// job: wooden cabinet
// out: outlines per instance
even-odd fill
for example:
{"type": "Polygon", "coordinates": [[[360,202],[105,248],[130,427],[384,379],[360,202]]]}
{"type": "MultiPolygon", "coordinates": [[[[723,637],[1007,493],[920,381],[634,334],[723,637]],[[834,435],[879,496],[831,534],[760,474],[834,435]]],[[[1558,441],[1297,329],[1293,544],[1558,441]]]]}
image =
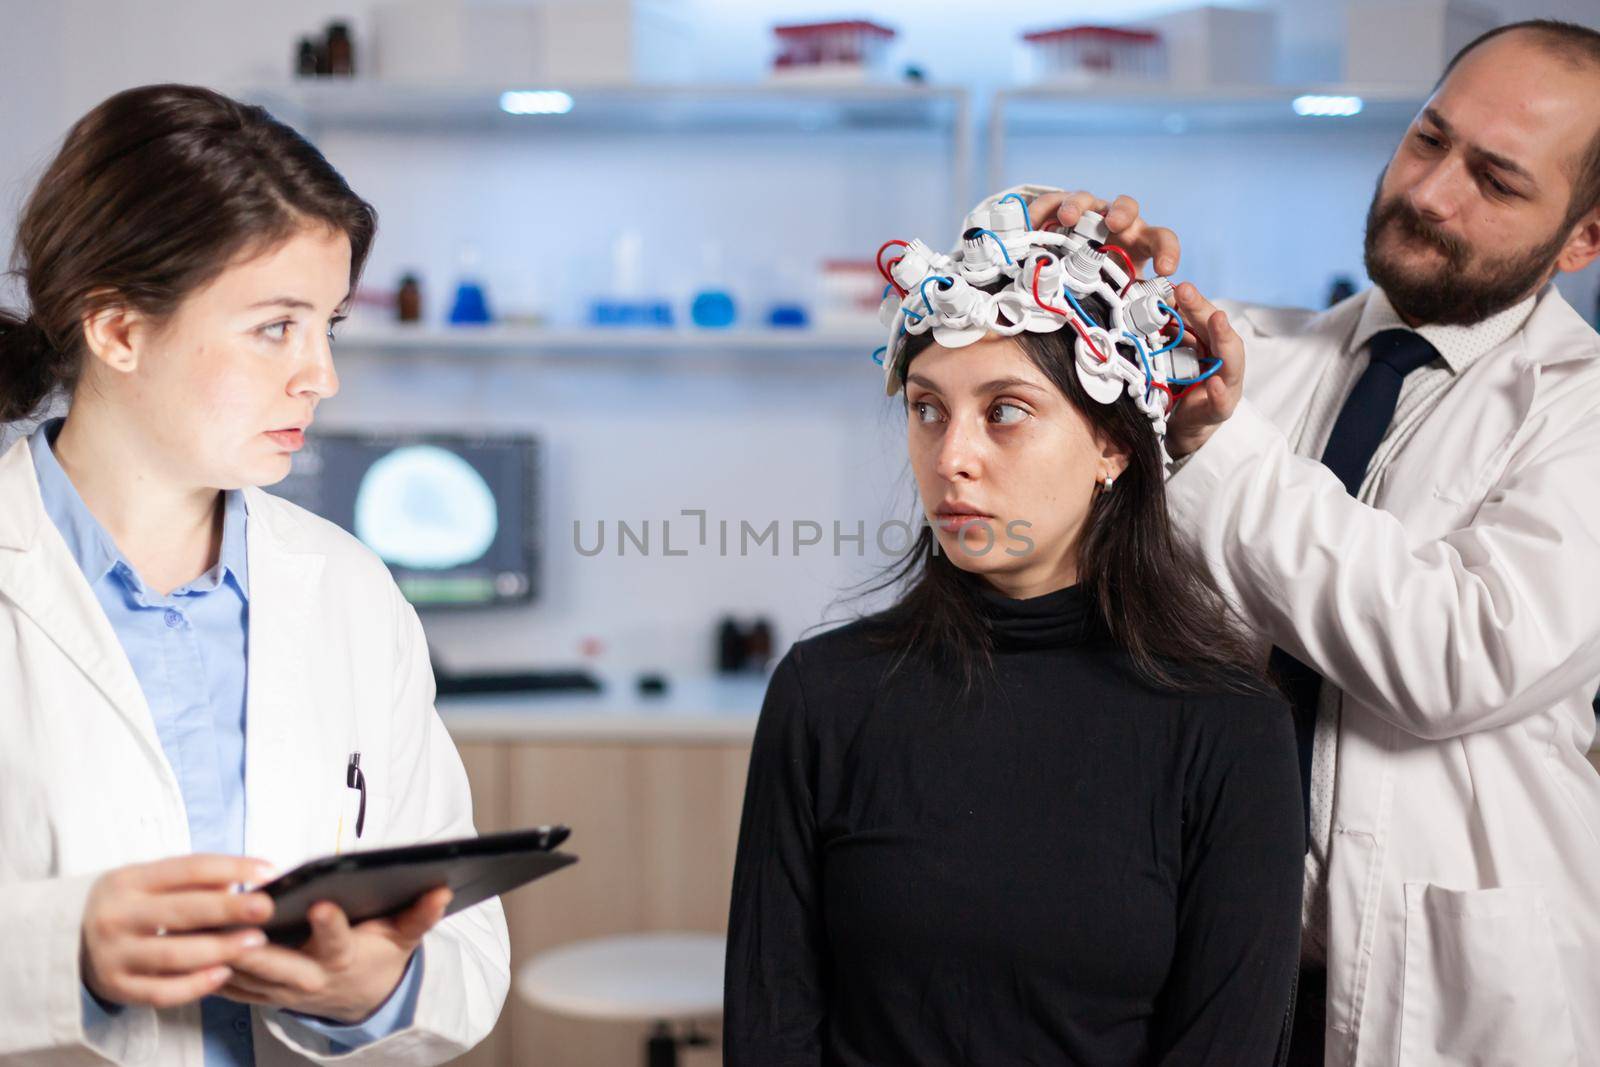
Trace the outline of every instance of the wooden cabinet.
{"type": "MultiPolygon", "coordinates": [[[[476,823],[481,832],[563,822],[575,830],[568,849],[581,858],[577,865],[508,895],[505,904],[511,939],[513,974],[531,956],[553,946],[590,937],[658,930],[725,931],[739,819],[750,743],[556,742],[465,740],[458,745],[473,787],[476,823]]],[[[459,1063],[475,1067],[630,1067],[641,1062],[646,1026],[586,1022],[557,1017],[524,1005],[513,988],[494,1034],[459,1063]]],[[[684,1067],[716,1067],[721,1058],[714,1049],[685,1052],[684,1067]]]]}

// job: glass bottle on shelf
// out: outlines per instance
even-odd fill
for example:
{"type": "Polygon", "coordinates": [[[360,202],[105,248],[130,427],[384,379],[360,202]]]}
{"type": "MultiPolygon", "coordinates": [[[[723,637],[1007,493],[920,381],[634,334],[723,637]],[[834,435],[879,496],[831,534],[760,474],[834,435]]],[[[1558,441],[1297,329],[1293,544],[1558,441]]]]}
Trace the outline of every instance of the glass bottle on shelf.
{"type": "Polygon", "coordinates": [[[355,72],[354,49],[348,25],[341,22],[328,23],[326,34],[327,65],[329,75],[346,77],[353,76],[355,72]]]}
{"type": "Polygon", "coordinates": [[[414,273],[407,273],[401,277],[397,293],[396,305],[398,321],[404,323],[416,323],[422,320],[422,298],[419,278],[414,273]]]}
{"type": "Polygon", "coordinates": [[[313,77],[318,74],[321,63],[320,48],[317,42],[310,36],[300,38],[297,50],[295,72],[298,77],[313,77]]]}
{"type": "Polygon", "coordinates": [[[702,246],[702,264],[699,281],[690,308],[690,319],[697,327],[719,329],[732,326],[737,318],[737,308],[723,264],[724,260],[721,244],[708,240],[702,246]]]}
{"type": "Polygon", "coordinates": [[[458,256],[458,284],[448,320],[451,325],[480,325],[489,323],[492,319],[485,289],[478,272],[479,257],[475,246],[463,245],[458,256]]]}

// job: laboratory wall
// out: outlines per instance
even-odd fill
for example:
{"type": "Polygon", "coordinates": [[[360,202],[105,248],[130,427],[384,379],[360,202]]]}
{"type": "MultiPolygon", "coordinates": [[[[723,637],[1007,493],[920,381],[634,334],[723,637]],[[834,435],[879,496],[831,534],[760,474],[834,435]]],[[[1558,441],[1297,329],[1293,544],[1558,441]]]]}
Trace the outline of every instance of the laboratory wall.
{"type": "MultiPolygon", "coordinates": [[[[900,412],[886,400],[866,347],[857,359],[808,363],[753,354],[712,362],[594,358],[556,363],[499,357],[353,358],[341,361],[342,392],[318,412],[326,428],[528,431],[544,443],[541,594],[530,606],[427,614],[428,632],[442,661],[465,668],[551,665],[590,659],[605,667],[709,669],[718,616],[770,617],[781,648],[814,626],[876,602],[849,599],[889,558],[876,535],[885,521],[914,517],[900,412]],[[650,531],[649,552],[618,541],[618,523],[650,531]],[[592,545],[603,524],[610,535],[599,555],[579,553],[574,536],[592,545]],[[775,521],[779,534],[750,546],[745,527],[765,533],[775,521]]],[[[814,299],[825,260],[866,259],[891,236],[949,242],[959,223],[952,205],[990,179],[981,151],[955,174],[948,139],[936,133],[548,132],[522,138],[466,129],[413,132],[334,130],[318,144],[382,216],[366,279],[388,289],[408,270],[422,277],[427,317],[441,316],[464,256],[471,256],[498,305],[558,325],[579,323],[586,301],[613,280],[619,236],[628,234],[650,283],[673,300],[712,280],[752,309],[787,293],[814,299]]],[[[1361,282],[1360,232],[1369,196],[1399,129],[1308,124],[1304,128],[1252,134],[1116,132],[1012,137],[997,172],[1003,182],[1038,181],[1137,196],[1148,216],[1177,228],[1184,242],[1184,274],[1214,296],[1320,307],[1336,274],[1361,282]]],[[[0,1],[0,232],[7,246],[20,200],[71,120],[115,89],[156,80],[183,80],[239,91],[286,78],[293,37],[342,16],[362,41],[366,4],[299,0],[265,4],[195,0],[137,3],[0,1]]],[[[987,143],[987,94],[1013,80],[1020,30],[1104,17],[1096,5],[1025,2],[993,6],[876,0],[869,14],[900,29],[895,62],[918,64],[932,82],[972,89],[980,149],[987,143]]],[[[752,4],[704,0],[683,5],[697,82],[761,79],[770,52],[769,25],[839,13],[821,0],[752,4]]],[[[1308,82],[1338,78],[1340,4],[1279,1],[1281,76],[1308,82]]],[[[1548,15],[1596,22],[1588,0],[1501,0],[1504,18],[1548,15]]],[[[1574,304],[1593,315],[1600,276],[1593,270],[1560,283],[1574,304]]],[[[1159,12],[1169,3],[1120,4],[1119,19],[1159,12]]]]}

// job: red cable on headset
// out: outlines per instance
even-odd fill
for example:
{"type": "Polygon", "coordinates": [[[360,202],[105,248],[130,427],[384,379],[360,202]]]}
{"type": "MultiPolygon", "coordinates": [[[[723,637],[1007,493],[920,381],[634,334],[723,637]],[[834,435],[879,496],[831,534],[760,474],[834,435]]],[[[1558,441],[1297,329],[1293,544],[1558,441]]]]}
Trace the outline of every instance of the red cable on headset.
{"type": "Polygon", "coordinates": [[[886,266],[885,271],[885,275],[890,285],[894,287],[898,295],[903,298],[907,295],[908,291],[900,286],[889,273],[894,269],[894,267],[903,261],[904,257],[902,256],[890,260],[886,266]]]}
{"type": "Polygon", "coordinates": [[[1101,248],[1101,252],[1114,252],[1121,256],[1128,269],[1128,281],[1119,295],[1125,295],[1127,291],[1137,279],[1137,272],[1129,254],[1117,245],[1105,244],[1101,248]]]}
{"type": "Polygon", "coordinates": [[[890,273],[895,264],[903,260],[903,256],[893,260],[886,266],[882,260],[883,252],[893,246],[909,248],[909,242],[896,239],[887,241],[880,247],[875,258],[875,262],[880,273],[887,282],[895,287],[896,291],[903,297],[907,294],[907,290],[903,289],[895,280],[890,273]]]}
{"type": "Polygon", "coordinates": [[[1072,316],[1070,311],[1052,306],[1044,302],[1039,292],[1038,285],[1039,276],[1043,266],[1051,260],[1049,256],[1041,256],[1036,262],[1032,280],[1032,294],[1040,308],[1067,317],[1072,316]]]}
{"type": "Polygon", "coordinates": [[[1078,321],[1077,317],[1070,311],[1054,307],[1045,303],[1040,295],[1038,287],[1039,274],[1049,257],[1041,257],[1036,263],[1032,281],[1032,292],[1037,305],[1043,309],[1066,317],[1091,350],[1102,363],[1108,362],[1108,357],[1100,351],[1078,321]]]}
{"type": "Polygon", "coordinates": [[[883,273],[884,269],[882,258],[882,253],[890,247],[897,246],[908,249],[910,243],[903,240],[892,239],[883,243],[880,247],[875,258],[879,270],[883,273]]]}

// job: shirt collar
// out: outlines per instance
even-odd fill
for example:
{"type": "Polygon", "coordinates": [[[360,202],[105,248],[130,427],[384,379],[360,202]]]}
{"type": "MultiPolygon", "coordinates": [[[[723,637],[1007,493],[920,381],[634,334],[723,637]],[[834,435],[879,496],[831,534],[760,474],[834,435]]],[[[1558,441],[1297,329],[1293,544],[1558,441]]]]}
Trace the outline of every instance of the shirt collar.
{"type": "Polygon", "coordinates": [[[224,494],[224,511],[221,549],[219,555],[219,566],[233,581],[241,596],[248,601],[249,593],[247,549],[247,522],[248,510],[244,493],[240,490],[226,490],[224,494]]]}
{"type": "MultiPolygon", "coordinates": [[[[1489,352],[1507,340],[1523,326],[1534,309],[1537,296],[1529,296],[1521,302],[1476,323],[1465,325],[1426,324],[1412,331],[1430,341],[1453,374],[1460,374],[1489,352]]],[[[1411,329],[1403,320],[1381,288],[1374,287],[1364,305],[1361,318],[1352,339],[1351,353],[1360,352],[1379,331],[1392,328],[1411,329]]]]}
{"type": "MultiPolygon", "coordinates": [[[[44,509],[63,537],[70,552],[92,587],[120,564],[131,579],[135,573],[97,519],[91,513],[54,454],[52,446],[64,419],[56,418],[39,425],[29,440],[44,509]]],[[[244,494],[236,489],[224,492],[223,536],[218,565],[187,586],[192,591],[208,591],[230,577],[242,597],[249,600],[246,528],[248,513],[244,494]]]]}

